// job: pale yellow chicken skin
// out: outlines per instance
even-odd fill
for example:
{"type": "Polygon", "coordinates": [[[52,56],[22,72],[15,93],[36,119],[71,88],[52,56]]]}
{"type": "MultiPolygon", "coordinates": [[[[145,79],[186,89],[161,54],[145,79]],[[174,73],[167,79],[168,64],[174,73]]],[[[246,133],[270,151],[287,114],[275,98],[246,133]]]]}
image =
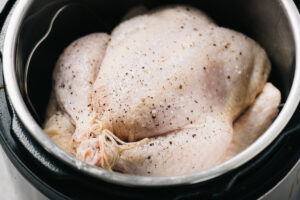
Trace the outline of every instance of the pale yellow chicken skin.
{"type": "Polygon", "coordinates": [[[79,39],[70,45],[59,58],[53,74],[54,83],[45,126],[45,132],[64,149],[86,162],[105,168],[131,174],[147,176],[176,176],[198,171],[217,165],[242,151],[257,139],[269,126],[277,114],[280,101],[280,92],[270,83],[266,83],[271,67],[265,51],[255,42],[241,33],[219,27],[208,17],[199,10],[184,6],[162,8],[127,20],[115,28],[110,36],[103,33],[89,35],[79,39]],[[261,119],[256,123],[257,116],[261,119]]]}

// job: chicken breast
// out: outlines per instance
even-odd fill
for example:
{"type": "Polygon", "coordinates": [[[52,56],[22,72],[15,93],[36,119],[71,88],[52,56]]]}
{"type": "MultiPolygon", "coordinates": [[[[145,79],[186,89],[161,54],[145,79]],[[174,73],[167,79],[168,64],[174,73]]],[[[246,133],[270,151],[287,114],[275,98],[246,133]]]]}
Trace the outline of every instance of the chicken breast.
{"type": "Polygon", "coordinates": [[[253,41],[241,34],[227,29],[217,27],[202,13],[181,7],[161,10],[148,15],[140,16],[119,25],[112,33],[112,39],[109,45],[94,87],[93,105],[101,116],[101,120],[109,127],[112,132],[124,140],[134,141],[143,138],[161,135],[191,123],[195,124],[201,117],[205,116],[213,111],[214,115],[221,115],[224,120],[232,121],[247,107],[254,101],[256,95],[261,91],[270,71],[270,64],[264,51],[253,41]]]}
{"type": "MultiPolygon", "coordinates": [[[[133,17],[123,22],[113,30],[110,40],[108,35],[95,34],[80,39],[68,48],[60,57],[53,76],[55,80],[53,98],[57,101],[59,116],[68,116],[74,128],[60,131],[57,135],[74,131],[71,144],[75,155],[80,159],[94,165],[127,173],[146,176],[168,176],[181,175],[209,168],[237,154],[248,146],[265,131],[277,114],[281,95],[276,88],[270,84],[265,85],[271,69],[269,60],[264,50],[254,41],[242,34],[225,28],[218,27],[210,18],[200,11],[186,6],[166,7],[133,17]],[[253,123],[258,113],[257,109],[266,104],[269,109],[261,113],[261,123],[253,123]],[[253,127],[252,131],[248,131],[248,127],[253,127]],[[76,72],[75,78],[72,72],[76,72]]],[[[46,130],[53,127],[47,123],[54,120],[50,118],[46,124],[46,130]]]]}

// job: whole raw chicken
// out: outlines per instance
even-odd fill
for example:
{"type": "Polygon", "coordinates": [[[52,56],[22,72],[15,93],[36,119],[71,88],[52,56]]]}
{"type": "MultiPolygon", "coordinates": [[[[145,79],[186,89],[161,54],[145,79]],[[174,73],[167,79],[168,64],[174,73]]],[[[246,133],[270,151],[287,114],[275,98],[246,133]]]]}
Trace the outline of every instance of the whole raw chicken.
{"type": "Polygon", "coordinates": [[[115,28],[110,36],[104,33],[91,34],[75,41],[63,52],[56,65],[53,75],[53,90],[47,113],[47,118],[44,131],[62,148],[86,162],[111,170],[143,176],[170,176],[181,175],[202,170],[218,164],[234,156],[249,146],[267,129],[277,114],[280,101],[280,92],[270,83],[266,83],[271,67],[265,51],[256,43],[244,35],[228,29],[219,27],[208,17],[198,10],[185,6],[174,6],[159,9],[128,19],[115,28]]]}

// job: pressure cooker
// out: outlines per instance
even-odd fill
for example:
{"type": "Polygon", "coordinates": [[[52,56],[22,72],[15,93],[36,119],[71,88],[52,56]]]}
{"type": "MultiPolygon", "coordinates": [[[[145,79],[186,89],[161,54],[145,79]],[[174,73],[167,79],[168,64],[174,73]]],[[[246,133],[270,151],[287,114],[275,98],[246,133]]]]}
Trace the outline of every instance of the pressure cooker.
{"type": "Polygon", "coordinates": [[[33,199],[32,195],[36,195],[37,199],[45,198],[56,199],[243,199],[300,199],[300,109],[299,105],[300,95],[300,16],[297,5],[300,9],[300,1],[284,0],[228,0],[224,1],[212,0],[112,0],[108,1],[104,0],[8,0],[0,15],[1,34],[0,39],[1,60],[0,65],[0,84],[4,86],[0,91],[0,142],[8,165],[12,172],[19,174],[18,179],[20,190],[30,183],[35,189],[23,195],[24,199],[33,199]],[[267,131],[248,148],[233,158],[217,166],[195,173],[182,176],[166,177],[143,177],[107,171],[87,164],[71,156],[52,142],[42,130],[42,124],[50,94],[52,70],[59,55],[68,44],[79,37],[94,32],[110,32],[121,20],[127,11],[137,6],[141,6],[150,9],[169,4],[182,4],[194,6],[204,11],[220,25],[239,31],[256,40],[266,51],[272,63],[272,69],[270,80],[281,91],[282,101],[279,114],[267,131]],[[74,4],[80,5],[61,14],[61,9],[74,4]],[[39,53],[32,54],[38,43],[39,53]],[[30,58],[30,68],[27,67],[30,58]]]}

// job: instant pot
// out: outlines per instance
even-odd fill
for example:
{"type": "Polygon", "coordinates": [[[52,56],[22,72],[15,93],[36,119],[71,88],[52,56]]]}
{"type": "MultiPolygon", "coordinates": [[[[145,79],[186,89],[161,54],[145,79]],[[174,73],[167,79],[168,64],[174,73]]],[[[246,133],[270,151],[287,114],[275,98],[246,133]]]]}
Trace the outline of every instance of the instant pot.
{"type": "Polygon", "coordinates": [[[216,0],[109,0],[71,0],[8,0],[0,15],[0,26],[2,30],[0,38],[1,61],[0,66],[0,83],[6,87],[0,90],[0,141],[9,167],[13,174],[19,174],[16,180],[16,187],[24,190],[31,183],[36,189],[24,193],[23,199],[40,199],[46,197],[54,199],[196,199],[300,199],[300,109],[299,105],[300,95],[300,16],[296,6],[300,6],[300,1],[284,0],[249,0],[245,1],[235,0],[220,1],[216,0]],[[282,103],[278,117],[264,134],[246,150],[233,158],[215,167],[196,173],[173,177],[142,177],[110,172],[84,163],[69,155],[52,142],[41,129],[43,118],[50,94],[52,70],[59,55],[66,46],[77,38],[92,32],[110,32],[122,19],[126,12],[135,6],[142,6],[149,9],[168,4],[187,4],[205,11],[220,25],[242,32],[254,39],[266,49],[273,66],[270,80],[282,93],[282,103]],[[25,76],[28,71],[28,82],[25,83],[25,76]],[[39,50],[32,54],[34,48],[39,50]]]}

